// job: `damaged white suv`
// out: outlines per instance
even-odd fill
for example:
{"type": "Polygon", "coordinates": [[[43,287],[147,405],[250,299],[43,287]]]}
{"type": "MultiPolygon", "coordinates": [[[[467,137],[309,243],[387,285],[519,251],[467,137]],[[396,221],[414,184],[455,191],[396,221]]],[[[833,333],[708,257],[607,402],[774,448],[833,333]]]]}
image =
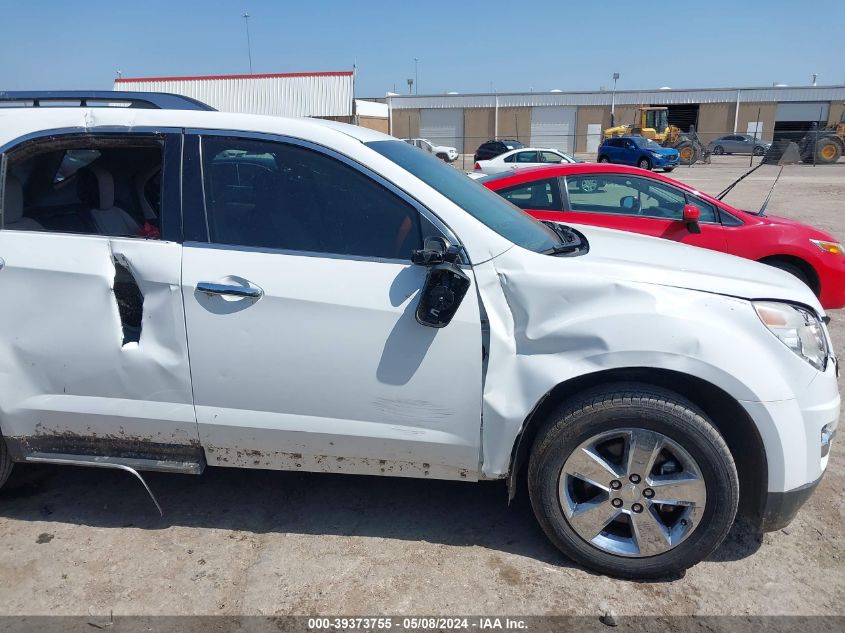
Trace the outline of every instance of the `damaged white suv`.
{"type": "Polygon", "coordinates": [[[651,577],[677,572],[707,557],[727,534],[741,505],[766,530],[788,523],[824,473],[839,414],[836,366],[822,308],[810,290],[790,275],[757,263],[663,240],[598,228],[545,226],[427,153],[389,136],[344,124],[186,110],[98,107],[0,108],[0,217],[0,480],[5,480],[13,462],[44,462],[199,474],[206,465],[467,480],[506,479],[512,496],[525,482],[537,519],[556,546],[583,566],[623,577],[651,577]]]}

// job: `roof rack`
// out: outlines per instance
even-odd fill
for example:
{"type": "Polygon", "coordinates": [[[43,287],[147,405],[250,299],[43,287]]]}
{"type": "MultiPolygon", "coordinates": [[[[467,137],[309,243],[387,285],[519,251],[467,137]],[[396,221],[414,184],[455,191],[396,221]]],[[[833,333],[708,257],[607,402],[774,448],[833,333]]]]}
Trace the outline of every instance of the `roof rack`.
{"type": "Polygon", "coordinates": [[[114,91],[0,91],[0,108],[5,107],[122,107],[148,109],[194,110],[215,111],[211,106],[192,98],[170,93],[114,91]]]}

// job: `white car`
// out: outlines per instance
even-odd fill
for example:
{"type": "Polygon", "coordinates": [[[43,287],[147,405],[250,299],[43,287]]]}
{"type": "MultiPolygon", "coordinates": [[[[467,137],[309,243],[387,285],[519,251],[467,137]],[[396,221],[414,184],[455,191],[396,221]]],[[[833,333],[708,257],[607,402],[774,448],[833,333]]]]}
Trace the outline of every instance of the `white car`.
{"type": "Polygon", "coordinates": [[[426,139],[416,138],[410,139],[402,139],[406,142],[428,152],[449,163],[453,162],[458,158],[459,154],[455,147],[437,145],[426,139]]]}
{"type": "MultiPolygon", "coordinates": [[[[538,521],[553,543],[575,561],[600,572],[626,577],[654,577],[677,572],[707,557],[728,534],[740,503],[764,530],[788,524],[824,473],[840,410],[836,363],[822,308],[809,288],[789,274],[751,261],[628,232],[540,223],[456,170],[396,139],[364,128],[332,122],[174,109],[0,107],[0,173],[5,173],[0,240],[0,482],[6,479],[14,461],[74,465],[198,474],[206,465],[475,481],[506,480],[510,496],[523,492],[520,472],[527,469],[527,490],[538,521]]],[[[85,498],[71,501],[84,517],[85,498]]]]}
{"type": "Polygon", "coordinates": [[[579,162],[573,156],[555,149],[541,148],[521,148],[506,152],[489,160],[477,160],[474,165],[474,171],[485,175],[489,175],[522,168],[545,166],[550,164],[571,163],[579,162]]]}

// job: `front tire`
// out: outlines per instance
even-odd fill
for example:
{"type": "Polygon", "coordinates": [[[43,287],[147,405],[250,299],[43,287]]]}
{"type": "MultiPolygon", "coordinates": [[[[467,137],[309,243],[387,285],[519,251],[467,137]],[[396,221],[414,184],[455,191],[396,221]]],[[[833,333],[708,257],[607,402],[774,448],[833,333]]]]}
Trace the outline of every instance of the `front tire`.
{"type": "Polygon", "coordinates": [[[4,485],[8,478],[13,468],[13,463],[4,440],[0,435],[0,488],[4,485]]]}
{"type": "Polygon", "coordinates": [[[842,154],[842,147],[834,140],[830,138],[823,138],[818,141],[816,148],[816,164],[832,164],[838,161],[842,154]]]}
{"type": "Polygon", "coordinates": [[[607,156],[604,156],[600,157],[598,162],[601,163],[609,163],[610,161],[608,157],[607,156]]]}
{"type": "Polygon", "coordinates": [[[642,158],[638,161],[637,165],[640,169],[649,170],[651,170],[651,165],[650,161],[646,158],[642,158]]]}
{"type": "Polygon", "coordinates": [[[620,383],[596,388],[563,404],[537,435],[531,451],[528,474],[529,494],[536,518],[547,536],[562,552],[579,564],[605,574],[627,578],[652,578],[675,575],[709,555],[725,538],[735,518],[740,493],[735,462],[722,436],[702,412],[689,401],[669,391],[643,384],[620,383]]]}
{"type": "Polygon", "coordinates": [[[722,155],[726,152],[724,152],[724,148],[720,145],[716,145],[713,149],[712,153],[715,155],[722,155]]]}

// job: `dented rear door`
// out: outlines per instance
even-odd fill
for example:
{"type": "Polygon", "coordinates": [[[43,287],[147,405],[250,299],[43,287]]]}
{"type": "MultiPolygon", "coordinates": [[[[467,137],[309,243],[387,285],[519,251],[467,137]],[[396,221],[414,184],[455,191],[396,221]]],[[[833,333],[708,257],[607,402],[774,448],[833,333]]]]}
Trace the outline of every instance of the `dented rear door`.
{"type": "MultiPolygon", "coordinates": [[[[197,426],[193,406],[180,282],[182,246],[179,240],[156,240],[18,230],[0,230],[0,298],[0,428],[18,460],[32,453],[61,453],[147,459],[194,460],[199,454],[197,426]],[[133,303],[129,310],[118,301],[133,303]]],[[[177,147],[166,149],[164,183],[173,182],[167,170],[178,169],[178,161],[168,161],[166,156],[179,156],[180,135],[168,135],[167,143],[177,147]]],[[[179,191],[163,193],[162,213],[180,217],[179,191]]]]}

